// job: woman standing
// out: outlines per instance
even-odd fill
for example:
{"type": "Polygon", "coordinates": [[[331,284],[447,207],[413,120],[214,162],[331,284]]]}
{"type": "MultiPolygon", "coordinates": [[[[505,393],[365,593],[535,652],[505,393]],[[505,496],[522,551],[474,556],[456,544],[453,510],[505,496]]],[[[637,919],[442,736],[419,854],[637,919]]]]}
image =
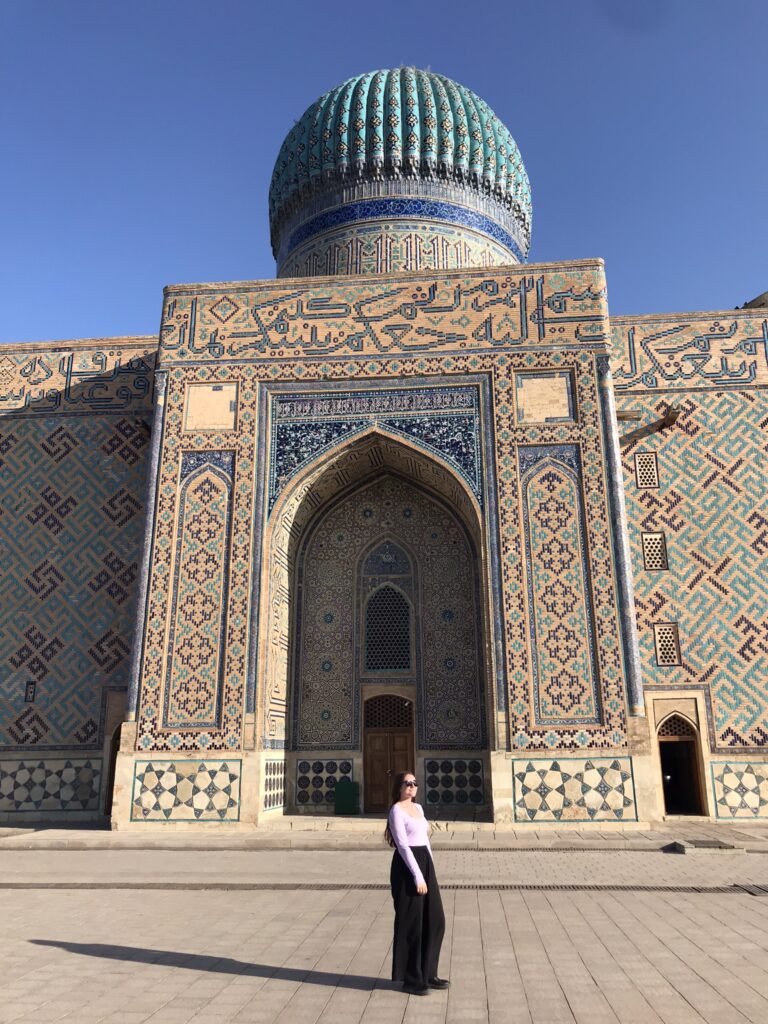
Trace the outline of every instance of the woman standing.
{"type": "Polygon", "coordinates": [[[421,807],[415,800],[418,785],[412,771],[398,773],[394,780],[388,821],[385,836],[389,845],[395,848],[392,861],[390,880],[395,912],[392,979],[403,983],[403,991],[415,995],[427,995],[430,988],[445,989],[450,983],[437,976],[438,961],[445,928],[445,918],[431,854],[428,835],[429,827],[421,807]]]}

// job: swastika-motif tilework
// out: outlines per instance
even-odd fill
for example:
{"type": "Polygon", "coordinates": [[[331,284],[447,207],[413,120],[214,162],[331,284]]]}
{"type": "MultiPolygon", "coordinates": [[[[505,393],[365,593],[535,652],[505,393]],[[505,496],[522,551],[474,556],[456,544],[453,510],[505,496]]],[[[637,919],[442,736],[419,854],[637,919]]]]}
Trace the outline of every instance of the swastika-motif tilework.
{"type": "Polygon", "coordinates": [[[15,761],[5,760],[0,761],[0,813],[55,811],[98,811],[102,766],[101,759],[66,759],[48,758],[41,760],[34,757],[15,761]]]}
{"type": "Polygon", "coordinates": [[[144,524],[143,509],[149,429],[147,414],[10,416],[0,418],[0,547],[3,568],[0,577],[0,747],[10,750],[101,747],[106,689],[127,686],[131,639],[134,626],[138,568],[144,524]]]}
{"type": "Polygon", "coordinates": [[[397,353],[423,356],[433,351],[490,350],[513,347],[587,345],[607,343],[607,309],[602,266],[591,261],[447,273],[436,276],[402,274],[377,280],[311,279],[298,283],[258,282],[236,285],[229,289],[180,286],[167,290],[161,330],[161,361],[190,359],[207,360],[254,358],[323,358],[329,356],[376,357],[397,353]]]}
{"type": "MultiPolygon", "coordinates": [[[[768,747],[768,530],[768,495],[766,487],[768,456],[768,391],[757,390],[740,392],[702,391],[673,396],[682,411],[675,426],[639,442],[658,454],[660,489],[641,490],[635,485],[631,444],[625,451],[625,489],[634,568],[636,606],[644,677],[646,685],[704,687],[709,696],[711,745],[716,749],[768,747]],[[677,623],[681,665],[659,667],[654,646],[654,623],[677,623]],[[643,570],[642,532],[664,531],[669,571],[657,572],[643,570]]],[[[660,417],[672,396],[630,396],[619,403],[641,411],[645,422],[660,417]]]]}
{"type": "Polygon", "coordinates": [[[715,804],[715,813],[718,818],[733,819],[751,819],[768,817],[768,765],[761,763],[731,761],[710,763],[715,804]]]}
{"type": "Polygon", "coordinates": [[[584,518],[581,497],[581,467],[576,445],[522,447],[520,451],[528,599],[530,616],[535,719],[538,726],[598,724],[600,719],[599,693],[594,652],[594,628],[587,556],[584,543],[584,518]]]}
{"type": "Polygon", "coordinates": [[[561,758],[557,760],[513,760],[513,793],[515,821],[551,822],[622,821],[637,819],[631,757],[595,759],[561,758]]]}
{"type": "Polygon", "coordinates": [[[240,785],[242,766],[240,760],[180,761],[154,761],[136,761],[132,796],[131,821],[238,821],[240,814],[240,785]]]}
{"type": "Polygon", "coordinates": [[[670,391],[674,389],[738,389],[768,384],[768,319],[762,309],[740,310],[718,313],[693,313],[674,316],[655,315],[636,318],[611,318],[611,333],[615,359],[612,372],[616,391],[670,391]]]}

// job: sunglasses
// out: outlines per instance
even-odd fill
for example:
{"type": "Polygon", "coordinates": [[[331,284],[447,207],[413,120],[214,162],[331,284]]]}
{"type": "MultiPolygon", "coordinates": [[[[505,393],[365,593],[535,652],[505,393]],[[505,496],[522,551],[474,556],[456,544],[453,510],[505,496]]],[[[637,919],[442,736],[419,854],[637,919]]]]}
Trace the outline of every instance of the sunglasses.
{"type": "Polygon", "coordinates": [[[417,788],[418,784],[415,780],[411,781],[410,780],[409,781],[405,781],[401,784],[405,787],[410,788],[417,788]]]}

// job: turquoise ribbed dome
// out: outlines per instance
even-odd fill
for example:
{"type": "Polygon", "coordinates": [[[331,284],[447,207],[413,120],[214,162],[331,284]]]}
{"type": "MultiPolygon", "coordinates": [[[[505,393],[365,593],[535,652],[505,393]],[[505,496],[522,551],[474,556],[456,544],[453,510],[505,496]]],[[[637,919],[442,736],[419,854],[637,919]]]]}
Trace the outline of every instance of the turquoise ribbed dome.
{"type": "Polygon", "coordinates": [[[496,201],[517,224],[520,241],[527,252],[532,212],[529,181],[517,146],[507,128],[477,94],[441,75],[407,67],[366,73],[350,79],[320,97],[307,110],[286,137],[275,164],[269,193],[270,219],[274,243],[282,222],[315,195],[339,184],[392,179],[449,182],[465,191],[496,201]]]}

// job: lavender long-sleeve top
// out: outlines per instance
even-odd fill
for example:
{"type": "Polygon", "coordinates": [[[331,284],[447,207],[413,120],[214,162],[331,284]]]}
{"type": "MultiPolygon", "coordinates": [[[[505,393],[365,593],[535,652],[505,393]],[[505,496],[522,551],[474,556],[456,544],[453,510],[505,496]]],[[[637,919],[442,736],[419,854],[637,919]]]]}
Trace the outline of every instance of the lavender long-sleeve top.
{"type": "Polygon", "coordinates": [[[419,816],[415,818],[404,811],[396,804],[392,806],[389,815],[389,827],[397,850],[411,872],[417,886],[424,883],[424,878],[410,847],[426,846],[431,856],[431,847],[429,841],[429,826],[420,805],[415,803],[411,806],[418,808],[419,816]]]}

